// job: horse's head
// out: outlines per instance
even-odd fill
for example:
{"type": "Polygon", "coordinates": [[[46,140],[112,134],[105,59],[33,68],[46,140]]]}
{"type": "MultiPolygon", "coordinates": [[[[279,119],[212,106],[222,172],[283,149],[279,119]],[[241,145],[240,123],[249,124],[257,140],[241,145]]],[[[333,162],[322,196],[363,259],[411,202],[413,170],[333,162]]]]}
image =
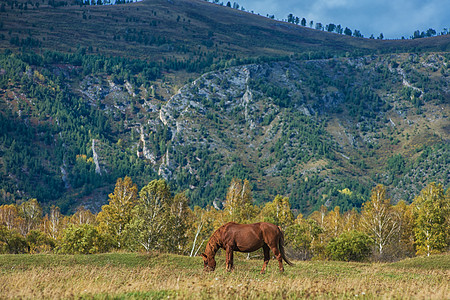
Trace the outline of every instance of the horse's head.
{"type": "Polygon", "coordinates": [[[208,256],[204,253],[201,254],[201,255],[203,259],[204,265],[204,271],[211,272],[215,270],[216,266],[216,262],[213,256],[208,256]]]}

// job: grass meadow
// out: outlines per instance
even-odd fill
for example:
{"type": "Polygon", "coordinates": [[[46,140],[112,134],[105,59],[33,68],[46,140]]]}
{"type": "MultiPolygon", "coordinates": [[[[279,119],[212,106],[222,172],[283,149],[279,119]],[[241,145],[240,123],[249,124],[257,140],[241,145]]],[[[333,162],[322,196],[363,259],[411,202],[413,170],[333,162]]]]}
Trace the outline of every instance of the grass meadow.
{"type": "Polygon", "coordinates": [[[218,255],[218,267],[214,273],[205,273],[202,269],[203,265],[201,257],[189,257],[165,254],[112,253],[95,255],[53,255],[49,254],[29,255],[0,255],[0,299],[22,298],[41,299],[223,299],[292,299],[307,298],[326,299],[330,298],[397,299],[450,299],[450,254],[409,259],[394,263],[357,263],[326,261],[297,261],[293,267],[286,266],[284,274],[279,273],[276,261],[271,261],[265,275],[258,274],[263,262],[259,259],[246,259],[240,255],[235,256],[235,271],[228,273],[224,267],[224,252],[218,255]]]}

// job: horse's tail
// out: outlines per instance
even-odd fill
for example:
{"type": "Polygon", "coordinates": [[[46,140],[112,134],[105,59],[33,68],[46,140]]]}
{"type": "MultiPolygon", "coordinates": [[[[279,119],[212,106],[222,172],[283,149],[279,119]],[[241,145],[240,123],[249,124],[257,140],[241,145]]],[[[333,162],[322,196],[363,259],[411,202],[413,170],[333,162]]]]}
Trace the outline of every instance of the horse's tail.
{"type": "Polygon", "coordinates": [[[279,246],[279,250],[281,254],[283,259],[288,265],[293,266],[294,264],[290,261],[288,260],[286,256],[284,247],[285,243],[284,238],[284,234],[279,225],[278,228],[280,233],[279,246]]]}

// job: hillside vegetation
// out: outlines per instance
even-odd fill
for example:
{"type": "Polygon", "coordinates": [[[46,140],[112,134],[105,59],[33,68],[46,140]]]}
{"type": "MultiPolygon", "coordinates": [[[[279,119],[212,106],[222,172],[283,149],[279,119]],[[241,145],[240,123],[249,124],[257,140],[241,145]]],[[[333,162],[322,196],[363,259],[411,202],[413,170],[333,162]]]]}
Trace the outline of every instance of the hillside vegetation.
{"type": "Polygon", "coordinates": [[[413,40],[376,40],[357,38],[316,30],[201,1],[150,1],[112,6],[51,5],[8,1],[1,9],[0,46],[5,51],[0,57],[0,174],[0,204],[17,203],[34,197],[46,207],[57,204],[63,213],[72,212],[81,204],[94,211],[99,211],[117,179],[129,175],[141,188],[155,178],[165,178],[176,192],[185,191],[192,205],[221,207],[232,178],[249,179],[255,202],[261,204],[271,200],[278,194],[288,196],[294,211],[308,214],[324,205],[331,208],[338,205],[344,210],[360,207],[376,184],[385,184],[394,202],[404,199],[409,202],[430,182],[449,183],[449,147],[449,35],[413,40]]]}
{"type": "Polygon", "coordinates": [[[172,298],[181,299],[264,299],[281,298],[288,299],[311,298],[351,298],[360,297],[373,299],[396,298],[412,298],[445,299],[450,292],[448,279],[450,264],[448,254],[426,258],[415,258],[392,264],[371,264],[332,262],[296,262],[295,267],[287,267],[284,274],[279,273],[273,261],[269,264],[268,272],[264,275],[258,274],[262,259],[247,260],[240,257],[236,259],[236,270],[231,273],[225,272],[223,255],[219,255],[218,268],[214,273],[203,273],[201,257],[186,257],[154,253],[145,255],[139,254],[116,253],[109,254],[84,256],[32,255],[0,255],[0,292],[5,299],[18,298],[78,298],[103,299],[107,298],[162,299],[172,298]]]}

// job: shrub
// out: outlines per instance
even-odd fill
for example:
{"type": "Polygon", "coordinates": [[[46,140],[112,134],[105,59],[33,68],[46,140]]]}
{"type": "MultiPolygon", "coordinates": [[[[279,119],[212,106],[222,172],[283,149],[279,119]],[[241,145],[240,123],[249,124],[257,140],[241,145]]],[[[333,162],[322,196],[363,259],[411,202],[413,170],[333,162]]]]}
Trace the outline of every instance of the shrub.
{"type": "Polygon", "coordinates": [[[28,245],[30,254],[31,253],[35,253],[46,252],[52,250],[55,246],[55,240],[46,236],[44,233],[38,230],[31,230],[27,235],[25,240],[28,245]]]}
{"type": "Polygon", "coordinates": [[[100,234],[95,226],[88,224],[84,224],[80,225],[72,225],[65,229],[63,234],[63,238],[60,247],[59,252],[66,254],[91,254],[108,251],[110,249],[111,243],[107,236],[100,234]]]}
{"type": "Polygon", "coordinates": [[[334,260],[351,261],[362,261],[370,255],[371,251],[371,245],[373,244],[373,240],[366,234],[358,231],[350,231],[342,234],[337,238],[330,241],[326,248],[327,253],[328,257],[334,260]]]}
{"type": "Polygon", "coordinates": [[[28,253],[28,246],[26,241],[24,237],[14,230],[9,230],[4,226],[0,226],[0,253],[11,254],[28,253]]]}

